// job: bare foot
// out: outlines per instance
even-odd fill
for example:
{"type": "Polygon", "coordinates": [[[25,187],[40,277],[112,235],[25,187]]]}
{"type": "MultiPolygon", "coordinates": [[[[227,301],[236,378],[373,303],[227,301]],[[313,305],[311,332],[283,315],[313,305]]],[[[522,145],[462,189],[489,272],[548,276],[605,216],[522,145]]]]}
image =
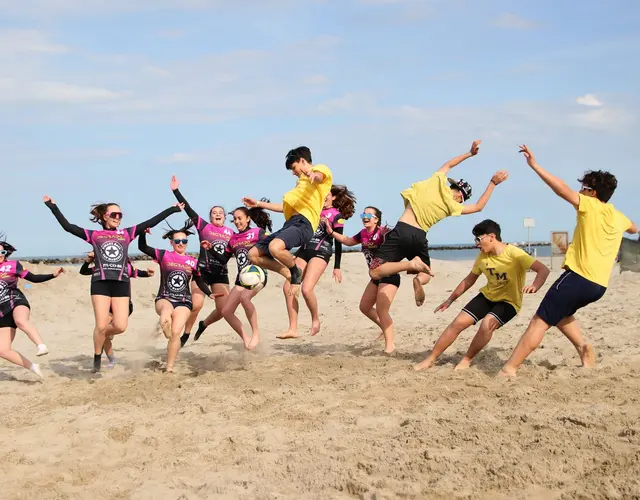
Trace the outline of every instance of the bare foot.
{"type": "Polygon", "coordinates": [[[161,323],[160,325],[164,335],[167,339],[171,339],[171,335],[172,323],[170,318],[162,322],[161,323]]]}
{"type": "Polygon", "coordinates": [[[246,335],[241,336],[243,342],[246,349],[249,349],[250,343],[251,345],[252,338],[246,335]]]}
{"type": "Polygon", "coordinates": [[[166,369],[166,373],[171,374],[175,373],[174,372],[174,371],[173,367],[167,367],[166,369]]]}
{"type": "Polygon", "coordinates": [[[433,276],[433,273],[432,273],[430,268],[419,258],[421,257],[414,257],[410,262],[410,270],[413,271],[420,273],[418,272],[423,272],[430,275],[431,276],[433,276]]]}
{"type": "Polygon", "coordinates": [[[454,371],[456,371],[465,370],[469,368],[472,360],[466,357],[462,357],[464,358],[458,363],[454,369],[454,371]]]}
{"type": "Polygon", "coordinates": [[[431,359],[431,357],[428,357],[420,363],[414,366],[414,371],[419,371],[431,368],[435,363],[435,359],[431,359]]]}
{"type": "Polygon", "coordinates": [[[310,331],[310,335],[313,336],[314,336],[320,332],[321,326],[321,325],[319,320],[312,322],[312,326],[310,331]]]}
{"type": "Polygon", "coordinates": [[[498,377],[508,377],[515,378],[516,376],[516,370],[511,368],[503,367],[498,374],[498,377]]]}
{"type": "Polygon", "coordinates": [[[296,330],[289,329],[289,330],[282,334],[277,336],[276,338],[281,339],[289,339],[298,338],[298,331],[296,330]]]}
{"type": "Polygon", "coordinates": [[[260,334],[258,333],[254,333],[251,338],[251,340],[249,345],[247,348],[250,350],[254,350],[257,346],[260,340],[260,334]]]}
{"type": "Polygon", "coordinates": [[[580,355],[583,368],[591,368],[595,367],[596,362],[595,357],[595,353],[593,348],[591,344],[586,344],[582,347],[580,355]]]}
{"type": "Polygon", "coordinates": [[[413,278],[413,284],[415,300],[416,306],[420,307],[424,304],[425,298],[425,294],[423,286],[417,276],[413,278]]]}
{"type": "Polygon", "coordinates": [[[386,344],[385,346],[384,353],[388,355],[393,353],[395,349],[395,345],[393,343],[391,344],[386,344]]]}

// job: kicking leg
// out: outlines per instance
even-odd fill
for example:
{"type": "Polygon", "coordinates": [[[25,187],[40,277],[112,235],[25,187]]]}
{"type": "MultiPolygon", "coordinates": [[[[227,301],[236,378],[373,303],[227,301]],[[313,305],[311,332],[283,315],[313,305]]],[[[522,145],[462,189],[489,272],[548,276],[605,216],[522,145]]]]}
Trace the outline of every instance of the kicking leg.
{"type": "Polygon", "coordinates": [[[222,293],[225,295],[214,299],[215,303],[215,309],[204,320],[199,322],[197,331],[194,337],[194,341],[197,341],[204,332],[209,326],[223,318],[222,312],[227,299],[229,295],[229,285],[217,283],[211,286],[212,293],[222,293]]]}
{"type": "Polygon", "coordinates": [[[171,316],[171,329],[170,336],[167,347],[167,373],[172,373],[174,368],[175,361],[177,357],[180,346],[180,338],[186,323],[190,319],[191,311],[188,307],[180,306],[174,308],[171,306],[173,310],[171,316]]]}
{"type": "Polygon", "coordinates": [[[167,340],[171,339],[172,333],[172,317],[174,309],[173,305],[168,300],[164,299],[160,299],[155,301],[155,308],[157,313],[159,317],[159,323],[161,328],[164,335],[167,340]]]}
{"type": "MultiPolygon", "coordinates": [[[[359,308],[362,313],[373,322],[382,330],[382,326],[375,306],[377,301],[378,285],[371,281],[370,281],[364,291],[360,301],[359,308]]],[[[380,340],[384,339],[384,334],[381,332],[375,340],[380,340]]]]}
{"type": "Polygon", "coordinates": [[[518,369],[524,361],[540,344],[545,334],[550,327],[547,323],[540,318],[536,313],[531,320],[525,332],[520,339],[511,356],[500,371],[499,376],[508,376],[515,377],[518,369]]]}
{"type": "Polygon", "coordinates": [[[39,378],[43,378],[39,365],[33,363],[18,352],[12,349],[11,345],[15,337],[16,330],[13,328],[5,327],[0,329],[0,357],[18,366],[20,366],[29,370],[36,374],[39,378]]]}
{"type": "Polygon", "coordinates": [[[256,307],[252,304],[252,300],[262,288],[258,288],[250,291],[246,290],[243,291],[241,299],[241,303],[252,330],[252,334],[248,349],[252,350],[256,348],[260,340],[260,333],[258,323],[258,317],[256,307]]]}
{"type": "Polygon", "coordinates": [[[428,274],[421,272],[413,278],[413,283],[415,302],[418,307],[422,306],[424,304],[425,298],[424,286],[430,282],[431,276],[428,274]]]}
{"type": "Polygon", "coordinates": [[[384,262],[370,269],[369,274],[372,279],[377,280],[404,272],[414,273],[424,273],[433,277],[430,267],[421,260],[420,257],[416,257],[409,261],[393,262],[384,262]]]}
{"type": "Polygon", "coordinates": [[[30,311],[29,307],[22,305],[14,307],[13,314],[14,320],[18,329],[22,330],[37,347],[37,356],[45,355],[49,352],[40,335],[35,325],[30,320],[30,311]]]}
{"type": "Polygon", "coordinates": [[[430,368],[434,365],[437,359],[457,338],[461,332],[473,325],[476,322],[472,316],[462,310],[457,316],[446,328],[436,342],[429,355],[420,363],[413,367],[417,371],[430,368]]]}
{"type": "Polygon", "coordinates": [[[291,274],[288,268],[273,258],[266,255],[265,251],[255,246],[249,250],[248,257],[252,263],[261,267],[264,269],[273,271],[281,275],[287,280],[291,280],[291,274]]]}

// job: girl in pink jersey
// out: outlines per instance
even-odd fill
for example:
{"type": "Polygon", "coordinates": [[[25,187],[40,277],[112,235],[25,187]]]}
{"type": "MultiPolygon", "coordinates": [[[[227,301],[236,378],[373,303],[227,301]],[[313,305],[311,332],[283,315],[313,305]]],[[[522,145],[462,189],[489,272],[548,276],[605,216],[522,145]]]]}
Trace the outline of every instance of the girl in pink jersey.
{"type": "Polygon", "coordinates": [[[91,285],[91,297],[95,317],[94,340],[94,359],[92,372],[100,372],[103,347],[106,352],[111,352],[111,337],[125,331],[128,324],[128,317],[130,286],[127,262],[128,258],[128,247],[133,240],[148,229],[155,226],[170,215],[181,211],[185,205],[178,204],[165,210],[151,219],[139,224],[120,230],[123,213],[116,203],[105,203],[92,206],[91,213],[91,221],[102,225],[102,230],[88,230],[69,223],[53,200],[45,194],[44,201],[64,230],[82,239],[93,246],[95,262],[91,285]]]}
{"type": "MultiPolygon", "coordinates": [[[[360,311],[382,329],[382,333],[377,339],[385,338],[386,350],[389,346],[389,339],[393,343],[393,321],[389,312],[393,301],[400,285],[400,275],[396,274],[379,280],[371,280],[365,289],[360,302],[360,311]]],[[[368,266],[370,268],[378,250],[384,241],[389,229],[381,224],[382,213],[377,207],[368,206],[361,215],[364,228],[357,234],[352,237],[346,237],[333,231],[328,224],[327,229],[337,241],[341,241],[343,245],[352,246],[360,244],[368,266]]]]}
{"type": "Polygon", "coordinates": [[[138,245],[140,250],[159,263],[161,276],[160,284],[155,303],[156,311],[160,318],[160,325],[165,336],[168,340],[167,353],[167,372],[172,373],[180,346],[180,338],[192,309],[192,299],[190,284],[192,277],[203,292],[212,298],[216,297],[204,282],[199,272],[196,259],[186,253],[188,241],[188,236],[194,234],[190,229],[193,224],[190,219],[183,228],[177,230],[171,229],[163,235],[163,239],[169,239],[173,251],[168,251],[156,249],[149,246],[146,241],[146,236],[144,232],[140,235],[138,245]]]}
{"type": "MultiPolygon", "coordinates": [[[[345,186],[333,185],[325,200],[324,208],[321,212],[321,222],[310,241],[299,248],[295,255],[295,263],[302,271],[302,293],[311,314],[312,323],[310,335],[316,335],[321,328],[317,298],[314,291],[316,285],[327,267],[334,252],[334,237],[328,233],[323,221],[327,221],[334,233],[342,234],[344,229],[344,221],[352,217],[355,211],[356,197],[345,186]]],[[[291,284],[285,280],[283,287],[289,320],[289,330],[276,338],[283,339],[298,338],[298,317],[299,307],[297,297],[290,293],[291,284]]],[[[333,276],[337,283],[342,281],[341,269],[342,243],[336,238],[333,276]]]]}
{"type": "MultiPolygon", "coordinates": [[[[272,228],[272,223],[269,215],[263,209],[239,207],[232,212],[234,224],[238,230],[232,237],[222,257],[215,257],[226,263],[234,255],[236,259],[238,272],[234,286],[229,295],[223,309],[223,317],[242,339],[246,349],[255,349],[259,342],[260,336],[257,313],[255,307],[251,301],[264,286],[259,286],[251,290],[245,289],[240,285],[239,276],[243,269],[251,265],[248,256],[249,251],[256,243],[264,238],[272,228]],[[252,330],[251,338],[246,333],[241,322],[234,313],[239,305],[243,306],[252,330]],[[253,228],[250,224],[253,219],[258,227],[253,228]]],[[[210,245],[207,241],[200,244],[206,249],[210,249],[210,245]]],[[[211,316],[205,320],[205,326],[209,323],[211,316]]]]}
{"type": "Polygon", "coordinates": [[[30,321],[30,306],[28,300],[18,287],[19,278],[35,283],[41,283],[57,277],[64,271],[61,267],[52,274],[35,275],[23,268],[20,262],[8,259],[17,250],[0,235],[0,357],[31,371],[42,379],[42,375],[39,365],[33,363],[18,352],[12,349],[12,343],[15,338],[17,328],[23,330],[27,335],[38,347],[38,356],[49,353],[36,328],[30,321]]]}
{"type": "MultiPolygon", "coordinates": [[[[198,263],[199,269],[204,281],[214,293],[223,294],[215,300],[216,309],[209,315],[210,324],[222,319],[222,312],[229,290],[228,266],[215,258],[214,254],[222,257],[234,231],[225,225],[225,212],[222,206],[213,206],[209,212],[209,222],[206,221],[195,212],[179,190],[180,184],[179,180],[173,175],[170,186],[178,201],[185,204],[185,210],[187,214],[193,221],[201,242],[206,241],[211,244],[211,251],[201,248],[198,263]]],[[[193,309],[185,327],[185,332],[181,339],[182,347],[187,342],[198,315],[204,304],[204,294],[194,281],[192,287],[193,309]]],[[[208,325],[201,320],[193,341],[198,340],[208,325]]]]}

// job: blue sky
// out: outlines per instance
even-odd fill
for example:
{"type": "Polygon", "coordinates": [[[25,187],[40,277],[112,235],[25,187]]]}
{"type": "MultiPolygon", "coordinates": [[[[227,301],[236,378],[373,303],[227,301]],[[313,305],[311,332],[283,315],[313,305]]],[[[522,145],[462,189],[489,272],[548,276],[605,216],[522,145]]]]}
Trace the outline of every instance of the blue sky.
{"type": "MultiPolygon", "coordinates": [[[[284,154],[302,143],[312,149],[315,162],[325,163],[333,170],[335,183],[345,184],[357,194],[360,210],[370,203],[379,207],[391,225],[403,210],[399,192],[413,182],[427,177],[448,159],[467,150],[474,139],[483,139],[481,154],[457,167],[452,176],[472,183],[475,201],[496,169],[509,169],[510,179],[497,189],[484,213],[445,220],[429,231],[432,244],[469,242],[473,225],[486,216],[501,223],[505,240],[526,240],[523,217],[536,218],[532,239],[547,240],[551,230],[573,230],[576,214],[533,174],[516,150],[519,143],[528,143],[542,165],[578,187],[576,179],[587,169],[609,169],[620,179],[613,203],[637,222],[637,163],[640,1],[459,0],[119,0],[0,0],[0,133],[2,198],[0,227],[23,256],[77,254],[88,246],[60,229],[40,199],[45,193],[54,198],[71,221],[89,228],[88,207],[96,201],[120,202],[128,225],[142,221],[175,202],[168,181],[176,173],[188,200],[203,215],[214,203],[233,209],[244,195],[279,199],[295,182],[284,168],[284,154]]],[[[347,233],[359,231],[360,221],[356,217],[347,223],[347,233]]],[[[161,246],[158,229],[149,240],[161,246]]]]}

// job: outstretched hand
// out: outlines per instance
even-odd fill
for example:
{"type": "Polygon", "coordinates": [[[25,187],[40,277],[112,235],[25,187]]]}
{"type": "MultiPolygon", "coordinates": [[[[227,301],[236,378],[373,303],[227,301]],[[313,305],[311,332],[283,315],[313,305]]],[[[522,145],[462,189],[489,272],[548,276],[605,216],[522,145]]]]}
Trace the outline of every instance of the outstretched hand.
{"type": "Polygon", "coordinates": [[[471,148],[470,149],[470,154],[473,156],[477,155],[479,151],[479,147],[482,141],[480,140],[475,140],[472,144],[471,148]]]}
{"type": "Polygon", "coordinates": [[[52,202],[50,203],[55,204],[55,201],[48,196],[46,195],[44,195],[43,198],[44,203],[52,202]]]}
{"type": "Polygon", "coordinates": [[[65,272],[64,270],[65,269],[61,267],[57,269],[56,269],[53,274],[54,278],[56,278],[61,274],[65,272]]]}
{"type": "Polygon", "coordinates": [[[497,172],[492,176],[491,181],[492,182],[496,185],[497,185],[503,182],[508,178],[509,174],[506,170],[501,170],[497,172]]]}
{"type": "Polygon", "coordinates": [[[179,189],[180,183],[180,182],[176,177],[174,174],[171,179],[170,185],[171,191],[179,189]]]}
{"type": "Polygon", "coordinates": [[[250,197],[245,197],[241,199],[243,203],[247,208],[257,208],[259,202],[255,199],[250,197]]]}
{"type": "Polygon", "coordinates": [[[155,270],[152,268],[147,268],[147,272],[150,277],[153,277],[155,273],[155,270]]]}
{"type": "Polygon", "coordinates": [[[528,294],[536,293],[538,290],[535,286],[531,285],[527,286],[526,286],[522,288],[523,293],[528,294]]]}
{"type": "Polygon", "coordinates": [[[342,274],[340,269],[334,269],[333,272],[333,278],[334,278],[336,282],[340,284],[342,281],[342,274]]]}
{"type": "Polygon", "coordinates": [[[434,313],[436,313],[444,311],[448,309],[452,302],[450,299],[447,299],[434,310],[434,313]]]}
{"type": "Polygon", "coordinates": [[[519,152],[523,154],[526,159],[529,166],[533,166],[536,162],[534,154],[531,152],[527,146],[523,144],[519,146],[519,152]]]}

